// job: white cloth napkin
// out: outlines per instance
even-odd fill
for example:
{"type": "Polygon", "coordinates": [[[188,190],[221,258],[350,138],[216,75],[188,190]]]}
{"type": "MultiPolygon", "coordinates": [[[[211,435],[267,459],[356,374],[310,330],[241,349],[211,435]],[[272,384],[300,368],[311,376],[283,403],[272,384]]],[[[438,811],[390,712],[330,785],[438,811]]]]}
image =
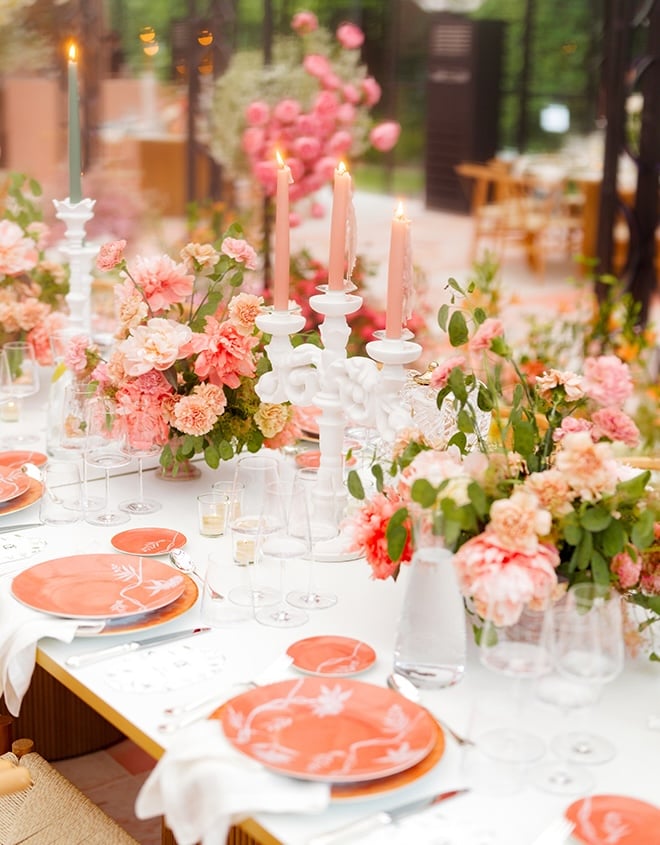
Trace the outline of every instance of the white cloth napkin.
{"type": "Polygon", "coordinates": [[[224,845],[230,826],[258,812],[307,813],[320,812],[328,806],[331,789],[327,783],[304,782],[271,773],[254,761],[236,751],[227,741],[217,720],[206,720],[187,727],[179,732],[144,784],[136,799],[135,810],[137,817],[142,819],[162,815],[173,832],[179,845],[191,845],[200,841],[204,845],[224,845]]]}
{"type": "Polygon", "coordinates": [[[79,626],[79,622],[33,611],[17,602],[9,592],[9,583],[5,579],[0,585],[0,695],[4,695],[6,705],[11,715],[18,716],[22,700],[29,686],[36,661],[36,648],[38,640],[47,636],[56,638],[66,642],[71,642],[79,626]]]}

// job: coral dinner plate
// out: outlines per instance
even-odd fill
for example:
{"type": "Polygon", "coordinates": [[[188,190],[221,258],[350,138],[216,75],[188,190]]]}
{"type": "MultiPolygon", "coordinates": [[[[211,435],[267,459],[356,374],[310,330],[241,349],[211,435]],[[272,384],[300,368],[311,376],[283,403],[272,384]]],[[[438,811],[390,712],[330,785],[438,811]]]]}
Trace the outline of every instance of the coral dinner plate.
{"type": "Polygon", "coordinates": [[[108,554],[90,554],[59,558],[38,564],[16,575],[12,582],[12,593],[17,600],[32,608],[46,613],[73,618],[100,619],[120,618],[148,612],[166,606],[180,597],[184,589],[183,575],[164,563],[147,558],[108,554]]]}
{"type": "Polygon", "coordinates": [[[357,681],[310,677],[297,680],[288,680],[250,690],[228,701],[220,715],[225,736],[238,750],[269,768],[294,777],[338,783],[354,783],[395,774],[410,768],[426,757],[434,747],[437,737],[437,723],[425,709],[390,690],[357,681]]]}
{"type": "Polygon", "coordinates": [[[6,515],[18,512],[27,508],[39,501],[43,493],[43,485],[38,481],[27,476],[28,480],[27,491],[6,503],[0,505],[0,516],[6,515]]]}
{"type": "Polygon", "coordinates": [[[80,628],[76,634],[77,638],[117,635],[143,631],[167,623],[179,617],[193,607],[198,597],[198,588],[193,579],[184,574],[184,589],[181,596],[169,604],[157,610],[120,619],[109,619],[100,631],[91,632],[80,628]]]}
{"type": "Polygon", "coordinates": [[[660,828],[660,808],[651,804],[631,797],[614,795],[594,795],[576,801],[567,808],[565,815],[577,825],[571,836],[576,840],[587,845],[601,845],[601,843],[616,843],[616,845],[657,845],[660,828]]]}
{"type": "Polygon", "coordinates": [[[19,468],[25,464],[30,463],[40,467],[47,464],[48,456],[42,453],[38,452],[23,450],[16,450],[14,451],[6,451],[0,452],[0,466],[19,468]]]}
{"type": "Polygon", "coordinates": [[[376,658],[375,651],[369,645],[356,639],[339,636],[317,636],[301,640],[294,643],[287,649],[287,653],[293,658],[293,666],[304,673],[323,676],[346,677],[362,672],[372,666],[376,658]]]}
{"type": "Polygon", "coordinates": [[[29,487],[30,477],[19,468],[4,467],[0,466],[0,503],[5,503],[15,499],[27,491],[29,487]]]}
{"type": "Polygon", "coordinates": [[[111,543],[117,550],[134,555],[151,556],[165,554],[175,548],[181,548],[187,543],[187,537],[181,533],[170,529],[145,527],[127,530],[112,537],[111,543]]]}

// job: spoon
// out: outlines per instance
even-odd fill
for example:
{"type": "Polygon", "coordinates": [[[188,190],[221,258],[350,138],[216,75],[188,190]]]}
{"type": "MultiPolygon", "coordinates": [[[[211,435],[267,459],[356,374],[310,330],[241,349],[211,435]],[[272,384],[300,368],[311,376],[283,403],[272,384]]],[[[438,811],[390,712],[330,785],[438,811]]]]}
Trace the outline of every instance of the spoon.
{"type": "MultiPolygon", "coordinates": [[[[387,684],[390,688],[399,693],[409,700],[420,704],[421,696],[418,688],[406,677],[398,673],[392,672],[387,679],[387,684]]],[[[433,714],[431,714],[433,717],[450,736],[461,746],[475,746],[474,741],[457,733],[442,720],[433,714]]]]}
{"type": "MultiPolygon", "coordinates": [[[[200,581],[204,581],[197,570],[196,565],[189,554],[181,548],[174,548],[168,554],[169,560],[175,567],[186,574],[195,575],[200,581]]],[[[208,589],[212,599],[220,601],[226,597],[210,588],[207,583],[206,588],[208,589]]]]}

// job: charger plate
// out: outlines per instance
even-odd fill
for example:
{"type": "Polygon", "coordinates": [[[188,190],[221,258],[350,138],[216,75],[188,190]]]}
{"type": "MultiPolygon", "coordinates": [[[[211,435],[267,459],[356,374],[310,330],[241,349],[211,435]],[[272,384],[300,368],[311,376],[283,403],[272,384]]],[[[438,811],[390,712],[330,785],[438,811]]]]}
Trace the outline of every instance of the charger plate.
{"type": "Polygon", "coordinates": [[[657,845],[660,828],[660,808],[644,801],[627,796],[615,795],[592,795],[574,802],[566,809],[565,816],[576,824],[571,838],[586,845],[598,845],[609,842],[619,845],[657,845]]]}
{"type": "Polygon", "coordinates": [[[15,576],[11,587],[12,593],[18,601],[36,610],[54,615],[80,619],[115,619],[155,610],[170,604],[182,595],[184,588],[183,574],[164,563],[148,558],[109,554],[89,554],[59,558],[34,565],[15,576]]]}
{"type": "Polygon", "coordinates": [[[428,711],[391,690],[349,679],[343,680],[309,677],[297,680],[287,680],[250,690],[228,701],[221,710],[220,717],[226,737],[235,748],[270,769],[302,779],[340,783],[357,783],[396,774],[414,766],[430,753],[437,741],[438,725],[428,711]]]}
{"type": "Polygon", "coordinates": [[[30,463],[40,467],[47,464],[48,456],[44,453],[27,450],[13,450],[0,452],[0,466],[19,468],[25,464],[30,463]]]}
{"type": "Polygon", "coordinates": [[[25,492],[10,501],[0,505],[0,516],[12,514],[26,509],[40,500],[43,494],[43,487],[42,483],[25,475],[28,480],[28,486],[25,492]]]}
{"type": "Polygon", "coordinates": [[[30,478],[20,468],[6,467],[0,466],[0,504],[7,503],[28,491],[30,478]]]}

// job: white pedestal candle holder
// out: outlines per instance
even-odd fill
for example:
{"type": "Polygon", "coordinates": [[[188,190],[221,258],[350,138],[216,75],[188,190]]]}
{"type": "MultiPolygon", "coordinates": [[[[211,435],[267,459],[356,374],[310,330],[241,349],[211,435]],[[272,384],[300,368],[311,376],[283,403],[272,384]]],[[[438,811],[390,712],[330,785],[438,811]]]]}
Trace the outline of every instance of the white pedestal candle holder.
{"type": "Polygon", "coordinates": [[[95,200],[86,198],[77,203],[72,203],[68,197],[64,201],[54,200],[56,217],[64,221],[66,227],[64,242],[59,245],[60,252],[67,258],[70,267],[69,290],[66,299],[69,309],[69,325],[91,336],[91,285],[92,277],[90,272],[92,260],[98,251],[97,247],[85,244],[85,226],[92,217],[95,200]]]}
{"type": "MultiPolygon", "coordinates": [[[[293,347],[290,336],[303,329],[305,319],[295,311],[280,312],[268,310],[257,318],[257,326],[272,337],[266,351],[273,369],[259,378],[256,390],[262,401],[272,403],[290,402],[300,406],[313,404],[319,408],[319,443],[320,459],[317,495],[341,520],[346,503],[343,473],[343,451],[344,431],[347,424],[374,427],[385,441],[393,442],[398,430],[412,424],[410,415],[400,402],[399,394],[406,378],[405,365],[414,362],[421,353],[421,347],[409,339],[413,336],[407,331],[398,339],[387,339],[378,331],[377,339],[366,346],[369,357],[347,357],[346,349],[350,334],[347,316],[359,310],[363,298],[352,293],[354,286],[348,281],[343,291],[331,291],[324,287],[319,288],[322,292],[309,298],[311,307],[325,318],[320,327],[322,347],[306,343],[293,347]]],[[[357,555],[345,552],[341,538],[333,548],[326,546],[325,559],[346,559],[357,555]]]]}

